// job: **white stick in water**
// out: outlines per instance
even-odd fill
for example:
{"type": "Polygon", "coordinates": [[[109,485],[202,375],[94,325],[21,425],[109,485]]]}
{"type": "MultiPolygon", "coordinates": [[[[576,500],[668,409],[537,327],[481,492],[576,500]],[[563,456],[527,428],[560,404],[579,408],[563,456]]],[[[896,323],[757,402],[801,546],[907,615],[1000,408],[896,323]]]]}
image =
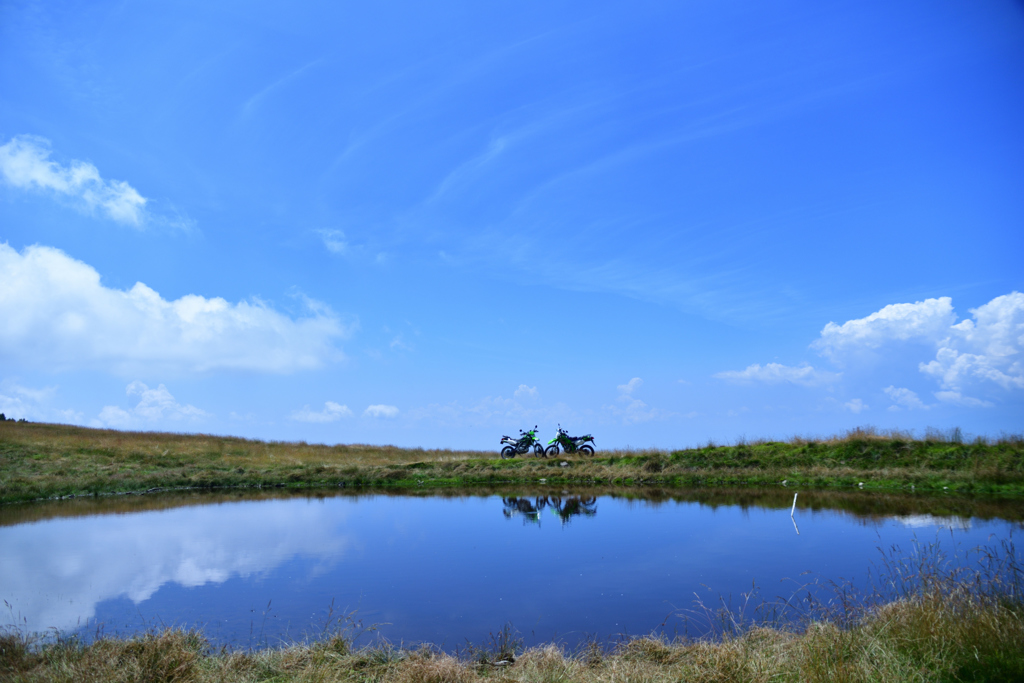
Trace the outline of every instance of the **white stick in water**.
{"type": "Polygon", "coordinates": [[[797,499],[798,493],[795,493],[794,496],[793,504],[791,510],[791,517],[793,517],[795,512],[795,507],[797,499]]]}

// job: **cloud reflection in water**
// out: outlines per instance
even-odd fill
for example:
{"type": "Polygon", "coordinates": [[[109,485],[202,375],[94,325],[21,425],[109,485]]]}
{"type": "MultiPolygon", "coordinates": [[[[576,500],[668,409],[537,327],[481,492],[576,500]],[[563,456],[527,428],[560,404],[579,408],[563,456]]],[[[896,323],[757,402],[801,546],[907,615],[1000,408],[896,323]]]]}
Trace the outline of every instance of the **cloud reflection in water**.
{"type": "Polygon", "coordinates": [[[305,500],[197,506],[150,512],[57,519],[0,528],[0,594],[12,607],[0,616],[0,624],[16,623],[32,631],[55,628],[62,631],[76,628],[94,616],[99,602],[124,596],[138,604],[150,598],[163,584],[174,583],[189,587],[265,574],[295,556],[306,556],[333,565],[351,545],[351,539],[338,527],[348,514],[346,509],[305,500]]]}

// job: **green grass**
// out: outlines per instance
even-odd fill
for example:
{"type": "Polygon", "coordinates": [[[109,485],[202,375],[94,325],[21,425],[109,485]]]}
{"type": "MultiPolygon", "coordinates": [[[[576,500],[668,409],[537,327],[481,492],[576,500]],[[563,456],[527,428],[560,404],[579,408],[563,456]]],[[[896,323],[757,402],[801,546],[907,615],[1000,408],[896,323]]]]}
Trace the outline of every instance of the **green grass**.
{"type": "Polygon", "coordinates": [[[831,439],[746,443],[671,451],[601,451],[593,458],[563,455],[553,459],[521,458],[501,461],[495,452],[411,449],[362,445],[329,446],[289,442],[269,442],[217,436],[100,430],[51,424],[1,422],[0,427],[0,503],[61,497],[174,488],[260,487],[440,487],[536,483],[543,479],[552,485],[591,485],[693,487],[701,486],[786,484],[815,487],[864,487],[870,489],[942,490],[1009,495],[1024,495],[1024,440],[1018,437],[968,443],[932,434],[921,440],[860,429],[831,439]]]}

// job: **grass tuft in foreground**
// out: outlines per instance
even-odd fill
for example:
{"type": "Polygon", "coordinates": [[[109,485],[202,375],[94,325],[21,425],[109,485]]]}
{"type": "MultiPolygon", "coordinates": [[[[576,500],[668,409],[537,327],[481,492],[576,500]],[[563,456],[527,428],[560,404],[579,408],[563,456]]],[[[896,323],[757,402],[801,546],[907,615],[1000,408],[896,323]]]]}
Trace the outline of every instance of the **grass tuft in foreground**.
{"type": "Polygon", "coordinates": [[[792,682],[947,681],[1024,681],[1024,602],[1021,595],[1021,571],[1013,546],[1004,546],[1004,553],[982,554],[982,566],[966,570],[946,561],[933,547],[907,557],[887,560],[878,579],[892,599],[864,606],[853,614],[846,604],[841,612],[816,611],[799,631],[753,625],[723,637],[686,642],[648,636],[618,643],[608,650],[590,642],[572,653],[554,644],[525,649],[508,625],[483,645],[454,655],[426,645],[415,649],[400,649],[383,640],[370,647],[354,648],[348,631],[331,632],[315,643],[257,651],[212,651],[199,632],[171,629],[130,639],[101,639],[88,645],[74,639],[41,641],[11,631],[0,635],[0,680],[9,681],[177,681],[183,683],[226,681],[352,681],[466,683],[478,681],[567,682],[601,681],[792,682]]]}

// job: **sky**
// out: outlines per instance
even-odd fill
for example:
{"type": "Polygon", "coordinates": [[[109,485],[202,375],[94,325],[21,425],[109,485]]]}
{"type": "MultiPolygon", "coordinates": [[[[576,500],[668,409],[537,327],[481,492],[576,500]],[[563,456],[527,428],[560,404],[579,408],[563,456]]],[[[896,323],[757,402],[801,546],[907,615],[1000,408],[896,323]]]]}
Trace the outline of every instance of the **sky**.
{"type": "Polygon", "coordinates": [[[0,1],[0,409],[7,417],[122,429],[209,433],[307,442],[497,449],[501,436],[538,425],[545,441],[557,430],[594,434],[598,448],[674,448],[747,439],[825,436],[864,425],[922,433],[931,428],[992,437],[1024,431],[1024,5],[1008,0],[875,2],[460,2],[64,2],[0,1]]]}

